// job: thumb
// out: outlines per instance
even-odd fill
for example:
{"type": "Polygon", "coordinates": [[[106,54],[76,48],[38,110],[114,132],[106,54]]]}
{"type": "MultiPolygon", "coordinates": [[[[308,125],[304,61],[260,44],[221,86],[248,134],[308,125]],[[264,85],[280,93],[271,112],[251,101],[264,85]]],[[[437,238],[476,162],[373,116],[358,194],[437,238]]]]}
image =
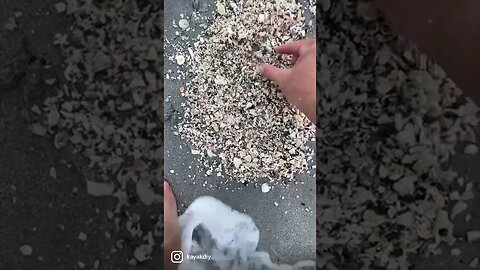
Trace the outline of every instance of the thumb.
{"type": "Polygon", "coordinates": [[[267,64],[263,64],[259,67],[260,69],[260,73],[267,78],[279,84],[288,76],[290,70],[286,69],[278,68],[274,66],[267,64]]]}

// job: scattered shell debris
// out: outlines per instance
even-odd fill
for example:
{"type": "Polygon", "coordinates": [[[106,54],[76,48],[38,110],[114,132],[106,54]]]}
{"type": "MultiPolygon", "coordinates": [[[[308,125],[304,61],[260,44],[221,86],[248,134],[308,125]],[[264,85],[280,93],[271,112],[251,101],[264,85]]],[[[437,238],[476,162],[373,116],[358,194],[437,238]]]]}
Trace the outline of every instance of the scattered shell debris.
{"type": "Polygon", "coordinates": [[[17,22],[14,18],[9,18],[5,24],[4,23],[4,28],[9,31],[13,31],[18,27],[17,22]]]}
{"type": "Polygon", "coordinates": [[[467,238],[468,242],[475,242],[480,241],[480,231],[470,231],[468,232],[467,233],[467,238]]]}
{"type": "Polygon", "coordinates": [[[22,255],[26,256],[30,256],[33,252],[33,248],[31,246],[27,245],[23,245],[19,247],[19,249],[22,255]]]}
{"type": "Polygon", "coordinates": [[[468,204],[462,201],[458,201],[453,207],[450,213],[450,216],[451,220],[454,220],[456,216],[460,214],[465,211],[468,207],[468,204]]]}
{"type": "Polygon", "coordinates": [[[179,19],[178,26],[184,30],[187,30],[185,29],[189,28],[189,24],[188,20],[184,19],[181,19],[180,21],[179,19]]]}
{"type": "Polygon", "coordinates": [[[183,55],[179,54],[180,55],[177,55],[175,59],[176,59],[176,63],[179,65],[183,65],[185,62],[185,57],[183,55]]]}
{"type": "Polygon", "coordinates": [[[80,269],[84,269],[86,266],[86,264],[84,262],[80,261],[79,262],[78,260],[77,265],[80,269]]]}
{"type": "Polygon", "coordinates": [[[31,127],[31,129],[32,133],[33,133],[40,136],[45,136],[47,133],[47,129],[43,126],[39,124],[33,124],[31,127]]]}
{"type": "Polygon", "coordinates": [[[478,257],[474,259],[473,259],[469,265],[471,268],[477,268],[479,264],[479,259],[478,257]]]}
{"type": "Polygon", "coordinates": [[[464,153],[468,155],[474,155],[478,153],[478,146],[474,144],[470,144],[466,146],[464,150],[464,153]]]}
{"type": "Polygon", "coordinates": [[[81,241],[86,241],[87,239],[87,235],[85,233],[81,232],[80,234],[79,232],[78,239],[81,241]]]}
{"type": "Polygon", "coordinates": [[[54,178],[52,179],[57,179],[57,172],[55,167],[51,167],[49,170],[49,173],[50,177],[54,178]]]}
{"type": "MultiPolygon", "coordinates": [[[[455,172],[448,162],[459,148],[458,154],[475,155],[478,151],[475,131],[478,124],[478,107],[461,92],[438,65],[411,44],[394,34],[378,13],[372,1],[321,1],[317,16],[318,88],[317,133],[317,265],[319,269],[335,270],[344,269],[353,264],[359,265],[357,269],[373,269],[404,270],[410,269],[409,255],[425,254],[430,255],[449,253],[442,248],[454,244],[456,240],[453,234],[452,218],[468,214],[467,202],[474,197],[472,180],[455,172]]],[[[470,242],[479,239],[475,232],[469,232],[467,236],[470,242]]]]}
{"type": "Polygon", "coordinates": [[[263,183],[261,186],[261,191],[264,193],[266,193],[270,191],[271,189],[270,185],[267,183],[263,183]]]}
{"type": "Polygon", "coordinates": [[[459,248],[453,248],[451,251],[451,255],[454,256],[460,256],[462,252],[461,251],[459,248]]]}
{"type": "Polygon", "coordinates": [[[57,12],[58,13],[62,13],[66,11],[67,9],[67,5],[63,2],[59,2],[55,4],[55,8],[57,12]]]}
{"type": "Polygon", "coordinates": [[[113,183],[101,183],[88,180],[86,180],[87,188],[87,193],[93,196],[105,196],[112,195],[115,189],[115,187],[113,183]]]}
{"type": "MultiPolygon", "coordinates": [[[[118,200],[114,209],[104,209],[115,224],[117,234],[131,233],[129,244],[112,247],[112,252],[116,252],[126,246],[132,251],[130,259],[134,261],[150,259],[148,250],[153,250],[156,241],[163,236],[162,206],[146,207],[152,204],[162,202],[161,186],[163,179],[163,69],[163,12],[158,1],[125,0],[111,1],[66,0],[52,3],[52,10],[69,16],[73,24],[67,33],[57,33],[53,44],[61,48],[64,56],[64,77],[60,80],[50,78],[44,82],[57,91],[56,95],[48,97],[43,103],[32,106],[32,112],[39,120],[30,127],[34,134],[51,138],[56,148],[67,148],[84,156],[72,160],[84,176],[87,193],[93,196],[112,196],[118,200]],[[146,211],[149,216],[141,216],[133,211],[146,211]]],[[[86,234],[80,233],[77,238],[82,241],[88,240],[86,234]]],[[[56,170],[52,167],[49,172],[52,178],[56,178],[56,170]]],[[[77,267],[84,268],[86,264],[79,261],[77,267]]],[[[108,239],[114,234],[108,233],[108,239]]]]}
{"type": "Polygon", "coordinates": [[[200,151],[198,159],[202,161],[210,175],[214,172],[222,172],[241,182],[252,181],[261,178],[267,178],[271,180],[292,179],[297,173],[307,171],[307,160],[313,160],[314,151],[306,146],[307,142],[314,142],[315,127],[304,115],[286,101],[279,89],[256,71],[259,64],[268,63],[286,68],[290,63],[289,56],[279,55],[274,51],[275,47],[289,42],[306,38],[306,26],[303,5],[292,0],[278,1],[263,1],[245,0],[243,1],[215,1],[215,19],[209,26],[202,22],[202,14],[198,12],[180,19],[178,25],[182,31],[194,32],[192,39],[181,32],[176,40],[166,40],[165,45],[173,48],[173,55],[167,55],[168,59],[179,66],[178,75],[166,69],[166,79],[188,81],[180,92],[186,100],[181,122],[177,124],[175,133],[190,143],[192,148],[200,151]],[[188,20],[191,24],[200,25],[198,29],[189,28],[188,20]]]}

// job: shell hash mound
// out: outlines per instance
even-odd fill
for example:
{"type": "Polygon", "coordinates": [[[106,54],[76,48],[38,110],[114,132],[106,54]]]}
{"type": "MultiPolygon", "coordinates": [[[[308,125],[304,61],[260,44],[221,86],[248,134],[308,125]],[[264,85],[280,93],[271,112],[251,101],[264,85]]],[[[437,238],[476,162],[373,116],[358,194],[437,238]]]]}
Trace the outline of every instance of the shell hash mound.
{"type": "Polygon", "coordinates": [[[292,179],[295,174],[307,167],[305,143],[314,138],[315,127],[304,115],[288,104],[278,88],[255,71],[259,63],[268,63],[286,67],[290,60],[285,57],[280,57],[273,51],[276,46],[292,41],[304,38],[305,34],[302,6],[294,1],[258,1],[248,0],[232,3],[227,6],[218,1],[216,18],[209,30],[210,38],[200,38],[193,54],[189,73],[193,78],[181,95],[187,99],[183,121],[179,126],[180,136],[190,142],[196,149],[218,155],[221,161],[216,170],[224,171],[242,181],[255,179],[261,177],[292,179]]]}

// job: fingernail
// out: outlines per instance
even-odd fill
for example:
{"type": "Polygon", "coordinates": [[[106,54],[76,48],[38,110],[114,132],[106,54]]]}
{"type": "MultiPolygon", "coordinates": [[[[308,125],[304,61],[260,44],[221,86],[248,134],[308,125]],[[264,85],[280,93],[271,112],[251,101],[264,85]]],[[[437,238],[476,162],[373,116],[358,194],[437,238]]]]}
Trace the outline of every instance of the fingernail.
{"type": "Polygon", "coordinates": [[[164,181],[164,188],[170,188],[170,184],[165,178],[164,181]]]}
{"type": "Polygon", "coordinates": [[[257,65],[256,70],[257,73],[259,73],[263,74],[264,70],[263,66],[261,65],[257,65]]]}

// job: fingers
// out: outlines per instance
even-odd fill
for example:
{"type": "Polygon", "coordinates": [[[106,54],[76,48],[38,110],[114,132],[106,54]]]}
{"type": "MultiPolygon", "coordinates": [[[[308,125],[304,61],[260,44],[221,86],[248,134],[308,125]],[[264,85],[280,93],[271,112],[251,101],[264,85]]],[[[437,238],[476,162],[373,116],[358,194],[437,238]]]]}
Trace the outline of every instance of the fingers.
{"type": "Polygon", "coordinates": [[[298,57],[296,56],[292,56],[291,61],[291,65],[295,65],[296,61],[297,63],[298,57]]]}
{"type": "Polygon", "coordinates": [[[298,57],[300,54],[300,49],[304,43],[304,40],[300,40],[302,41],[297,41],[289,43],[276,47],[276,52],[280,54],[286,54],[293,55],[298,57]]]}
{"type": "Polygon", "coordinates": [[[314,45],[315,44],[315,40],[311,39],[304,39],[306,40],[301,40],[293,42],[292,42],[276,47],[276,52],[280,54],[287,54],[292,55],[297,57],[301,55],[302,55],[303,48],[307,46],[314,45]]]}
{"type": "Polygon", "coordinates": [[[166,213],[171,211],[175,213],[176,216],[177,205],[177,201],[176,198],[168,181],[164,180],[164,209],[166,213]]]}
{"type": "Polygon", "coordinates": [[[268,64],[262,64],[260,67],[260,72],[267,78],[279,84],[286,78],[287,78],[290,71],[291,70],[279,68],[268,64]]]}

